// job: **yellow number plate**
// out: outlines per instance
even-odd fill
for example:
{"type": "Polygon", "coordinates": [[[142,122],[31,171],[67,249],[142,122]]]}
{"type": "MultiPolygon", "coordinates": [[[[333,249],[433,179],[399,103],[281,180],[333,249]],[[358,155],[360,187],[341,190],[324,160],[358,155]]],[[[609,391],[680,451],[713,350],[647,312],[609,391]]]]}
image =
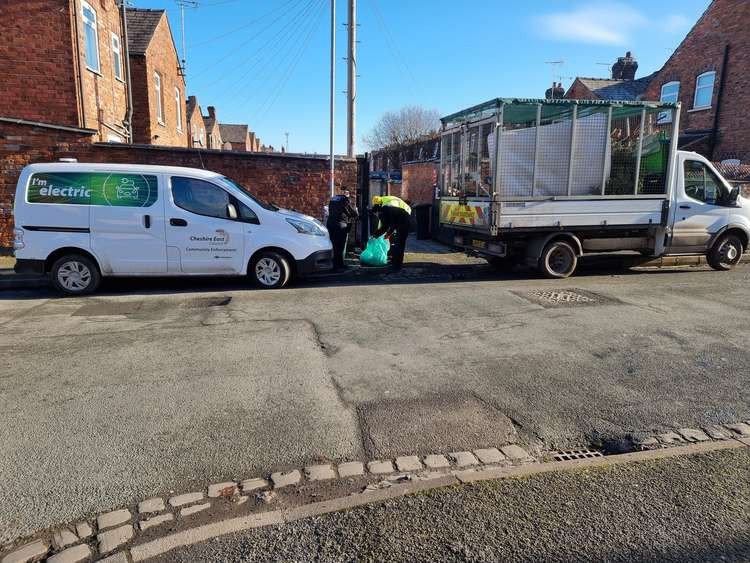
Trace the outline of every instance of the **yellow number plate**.
{"type": "Polygon", "coordinates": [[[486,248],[487,244],[486,241],[480,240],[472,240],[472,246],[479,248],[486,248]]]}

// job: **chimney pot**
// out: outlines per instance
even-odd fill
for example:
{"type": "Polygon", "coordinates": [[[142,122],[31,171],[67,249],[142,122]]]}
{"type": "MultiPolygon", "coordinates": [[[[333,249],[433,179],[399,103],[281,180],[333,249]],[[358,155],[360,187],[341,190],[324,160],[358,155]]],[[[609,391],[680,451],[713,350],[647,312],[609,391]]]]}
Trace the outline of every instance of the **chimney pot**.
{"type": "Polygon", "coordinates": [[[207,109],[208,113],[210,118],[215,119],[216,119],[215,107],[213,106],[208,106],[207,109]]]}

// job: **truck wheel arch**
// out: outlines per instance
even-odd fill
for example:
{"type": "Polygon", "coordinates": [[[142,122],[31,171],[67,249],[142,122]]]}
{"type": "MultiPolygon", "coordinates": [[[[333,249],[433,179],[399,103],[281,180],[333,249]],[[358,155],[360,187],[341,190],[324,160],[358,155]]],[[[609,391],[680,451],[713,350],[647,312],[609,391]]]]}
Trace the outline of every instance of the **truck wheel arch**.
{"type": "Polygon", "coordinates": [[[538,260],[547,244],[556,240],[561,240],[570,243],[579,257],[583,255],[583,250],[581,241],[574,233],[564,231],[549,234],[531,240],[526,248],[526,257],[538,260]]]}
{"type": "Polygon", "coordinates": [[[735,224],[729,224],[713,235],[707,247],[708,251],[712,248],[718,239],[725,234],[732,234],[738,237],[742,243],[744,251],[747,252],[750,241],[750,235],[746,229],[739,225],[735,224]]]}

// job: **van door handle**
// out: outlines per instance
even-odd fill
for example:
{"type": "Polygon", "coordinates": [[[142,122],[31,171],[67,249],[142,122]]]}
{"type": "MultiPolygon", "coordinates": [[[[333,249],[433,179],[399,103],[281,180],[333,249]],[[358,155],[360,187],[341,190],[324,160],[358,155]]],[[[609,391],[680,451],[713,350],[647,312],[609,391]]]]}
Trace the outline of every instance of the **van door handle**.
{"type": "Polygon", "coordinates": [[[144,226],[147,230],[148,229],[151,227],[151,220],[150,215],[146,214],[143,218],[144,222],[144,226]]]}
{"type": "Polygon", "coordinates": [[[680,209],[690,209],[691,207],[690,205],[686,205],[684,204],[679,206],[680,209]]]}
{"type": "Polygon", "coordinates": [[[170,225],[173,226],[185,227],[188,224],[186,220],[179,218],[170,218],[170,225]]]}

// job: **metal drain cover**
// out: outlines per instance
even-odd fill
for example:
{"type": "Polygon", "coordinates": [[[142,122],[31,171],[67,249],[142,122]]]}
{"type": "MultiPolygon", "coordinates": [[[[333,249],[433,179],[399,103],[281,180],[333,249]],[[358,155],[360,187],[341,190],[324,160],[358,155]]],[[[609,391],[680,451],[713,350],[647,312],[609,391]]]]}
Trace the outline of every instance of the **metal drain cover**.
{"type": "Polygon", "coordinates": [[[601,451],[586,448],[582,449],[561,451],[550,452],[553,457],[554,457],[555,461],[564,461],[595,458],[604,457],[601,451]]]}
{"type": "Polygon", "coordinates": [[[527,292],[516,292],[520,297],[544,307],[564,307],[584,305],[596,305],[611,302],[611,299],[589,291],[578,289],[540,289],[527,292]]]}

